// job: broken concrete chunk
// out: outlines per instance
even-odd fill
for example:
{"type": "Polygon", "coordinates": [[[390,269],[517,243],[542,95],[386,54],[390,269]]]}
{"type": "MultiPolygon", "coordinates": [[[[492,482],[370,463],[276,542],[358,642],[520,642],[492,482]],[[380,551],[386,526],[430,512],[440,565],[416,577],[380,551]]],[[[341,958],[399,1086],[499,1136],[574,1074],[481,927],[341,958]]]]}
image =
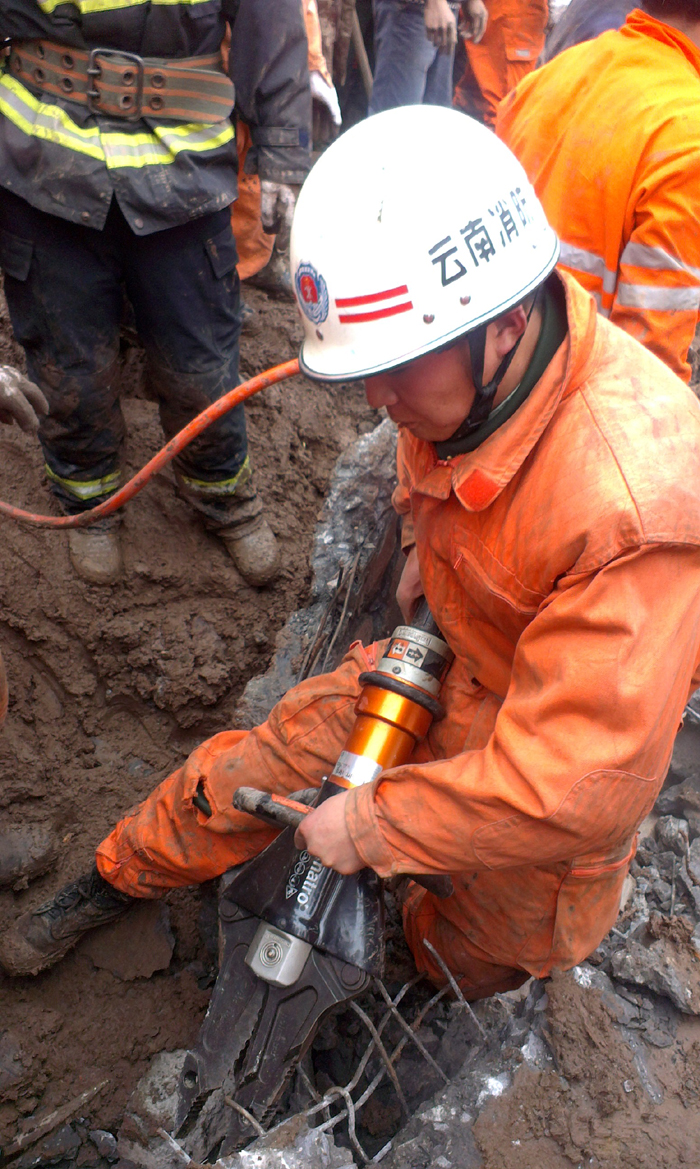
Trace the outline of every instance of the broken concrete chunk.
{"type": "Polygon", "coordinates": [[[117,1141],[115,1137],[111,1132],[97,1129],[89,1131],[89,1136],[91,1141],[100,1155],[109,1161],[113,1161],[117,1159],[117,1141]]]}
{"type": "Polygon", "coordinates": [[[44,826],[28,825],[23,827],[3,829],[0,833],[0,886],[15,885],[21,882],[21,887],[26,887],[27,882],[47,871],[56,859],[58,848],[57,840],[52,830],[44,826]]]}
{"type": "Polygon", "coordinates": [[[81,1145],[81,1138],[70,1124],[65,1124],[47,1136],[43,1140],[12,1163],[14,1169],[41,1169],[45,1166],[71,1161],[76,1158],[81,1145]]]}
{"type": "Polygon", "coordinates": [[[0,1031],[0,1094],[5,1093],[20,1084],[26,1073],[25,1067],[23,1062],[19,1036],[11,1031],[0,1031]]]}
{"type": "MultiPolygon", "coordinates": [[[[175,1121],[180,1076],[187,1053],[184,1049],[173,1052],[163,1052],[155,1056],[145,1074],[138,1083],[128,1102],[118,1136],[117,1147],[118,1153],[125,1166],[141,1169],[175,1169],[174,1150],[159,1133],[160,1128],[169,1134],[175,1121]]],[[[186,1156],[183,1152],[182,1165],[186,1165],[186,1156]]]]}
{"type": "Polygon", "coordinates": [[[700,836],[694,840],[690,846],[687,861],[687,868],[691,878],[696,885],[700,886],[700,836]]]}
{"type": "Polygon", "coordinates": [[[170,963],[175,943],[170,927],[168,906],[161,901],[144,901],[132,907],[126,916],[88,936],[81,947],[81,952],[89,956],[97,968],[106,969],[123,981],[149,977],[158,970],[166,969],[170,963]]]}
{"type": "Polygon", "coordinates": [[[682,946],[668,938],[659,938],[648,947],[633,941],[628,943],[627,948],[616,951],[611,958],[612,973],[623,982],[645,987],[667,998],[686,1014],[700,1014],[700,965],[690,945],[682,946]]]}
{"type": "Polygon", "coordinates": [[[356,1163],[348,1151],[337,1147],[331,1134],[314,1129],[309,1130],[305,1123],[299,1132],[298,1125],[290,1128],[289,1140],[285,1139],[283,1133],[287,1126],[273,1134],[260,1138],[239,1153],[216,1162],[213,1169],[356,1169],[356,1163]],[[296,1135],[291,1136],[296,1127],[296,1135]]]}
{"type": "Polygon", "coordinates": [[[686,820],[673,816],[662,816],[657,823],[656,832],[656,839],[663,848],[672,850],[677,855],[682,857],[686,855],[689,843],[689,827],[686,820]]]}
{"type": "Polygon", "coordinates": [[[686,778],[683,782],[667,788],[659,795],[656,804],[656,810],[663,816],[670,814],[685,816],[690,809],[700,813],[700,790],[692,778],[686,778]]]}

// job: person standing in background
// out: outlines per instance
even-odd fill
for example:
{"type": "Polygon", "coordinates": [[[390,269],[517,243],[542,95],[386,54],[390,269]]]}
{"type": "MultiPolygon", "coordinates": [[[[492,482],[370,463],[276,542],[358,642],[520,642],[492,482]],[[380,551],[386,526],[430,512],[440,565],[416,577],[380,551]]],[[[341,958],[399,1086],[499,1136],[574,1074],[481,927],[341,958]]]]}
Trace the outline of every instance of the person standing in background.
{"type": "Polygon", "coordinates": [[[455,88],[454,106],[492,128],[495,124],[497,109],[500,102],[535,66],[544,47],[548,13],[548,0],[486,0],[488,20],[483,37],[463,34],[466,58],[464,71],[455,88]]]}

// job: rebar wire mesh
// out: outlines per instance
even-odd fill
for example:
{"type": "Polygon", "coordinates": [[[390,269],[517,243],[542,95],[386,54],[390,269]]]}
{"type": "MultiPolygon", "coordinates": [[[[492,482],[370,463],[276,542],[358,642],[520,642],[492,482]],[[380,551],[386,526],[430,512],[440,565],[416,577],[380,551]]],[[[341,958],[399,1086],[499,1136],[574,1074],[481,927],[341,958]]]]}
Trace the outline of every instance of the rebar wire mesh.
{"type": "MultiPolygon", "coordinates": [[[[418,974],[404,984],[393,999],[380,979],[373,979],[373,987],[386,1007],[378,1022],[373,1022],[365,1011],[355,1002],[348,1004],[370,1034],[369,1041],[348,1084],[331,1086],[321,1096],[301,1064],[296,1070],[313,1103],[307,1108],[286,1117],[265,1131],[268,1136],[294,1119],[303,1118],[320,1131],[329,1131],[344,1123],[352,1150],[361,1165],[378,1164],[392,1148],[391,1140],[371,1157],[363,1147],[357,1133],[357,1117],[386,1078],[391,1082],[400,1104],[405,1120],[410,1113],[396,1068],[399,1058],[408,1044],[412,1044],[432,1070],[447,1084],[450,1079],[436,1062],[417,1033],[427,1016],[453,989],[449,982],[422,1005],[410,1023],[398,1009],[406,994],[424,978],[418,974]],[[392,1018],[404,1032],[390,1053],[382,1039],[382,1035],[392,1018]],[[373,1054],[377,1056],[382,1064],[367,1086],[356,1094],[373,1054]],[[339,1110],[332,1115],[330,1107],[339,1105],[339,1110]],[[323,1117],[318,1125],[312,1123],[315,1117],[323,1117]]],[[[480,1036],[479,1048],[485,1037],[483,1029],[457,988],[459,1006],[466,1006],[480,1036]]],[[[260,1125],[250,1116],[251,1127],[260,1135],[260,1125]]]]}

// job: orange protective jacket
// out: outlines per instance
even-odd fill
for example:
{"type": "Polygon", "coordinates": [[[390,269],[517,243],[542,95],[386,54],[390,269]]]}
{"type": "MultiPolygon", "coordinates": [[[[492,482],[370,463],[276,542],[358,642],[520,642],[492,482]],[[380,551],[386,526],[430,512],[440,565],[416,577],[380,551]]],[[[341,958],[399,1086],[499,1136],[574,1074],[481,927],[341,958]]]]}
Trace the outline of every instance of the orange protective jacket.
{"type": "Polygon", "coordinates": [[[696,328],[700,291],[700,50],[682,33],[635,8],[622,28],[567,50],[521,82],[500,107],[496,131],[522,162],[562,243],[561,261],[596,297],[600,310],[660,357],[687,382],[691,375],[686,356],[696,328]]]}
{"type": "MultiPolygon", "coordinates": [[[[447,712],[406,764],[349,793],[347,826],[364,860],[384,877],[419,871],[453,873],[456,894],[442,903],[415,886],[405,908],[405,931],[419,967],[440,978],[420,942],[427,936],[475,995],[506,988],[517,970],[540,976],[585,959],[613,924],[638,825],[652,807],[663,780],[686,699],[700,676],[700,407],[693,394],[649,352],[597,314],[594,300],[569,275],[564,275],[570,333],[524,404],[474,452],[439,462],[434,446],[401,432],[396,503],[413,528],[426,598],[456,656],[441,695],[447,712]]],[[[289,792],[320,782],[336,759],[352,721],[359,673],[375,662],[381,647],[357,645],[337,671],[293,687],[264,724],[248,733],[224,732],[201,746],[146,802],[127,816],[97,851],[98,868],[108,880],[136,896],[156,896],[162,888],[205,880],[259,851],[272,837],[267,827],[231,809],[232,790],[244,783],[289,792]],[[209,821],[191,803],[200,781],[215,813],[209,821]]]]}
{"type": "Polygon", "coordinates": [[[495,124],[498,106],[507,93],[535,67],[538,57],[544,48],[548,9],[547,0],[486,0],[488,23],[483,39],[477,44],[465,38],[463,42],[466,56],[465,69],[455,88],[454,105],[470,115],[491,126],[495,124]]]}

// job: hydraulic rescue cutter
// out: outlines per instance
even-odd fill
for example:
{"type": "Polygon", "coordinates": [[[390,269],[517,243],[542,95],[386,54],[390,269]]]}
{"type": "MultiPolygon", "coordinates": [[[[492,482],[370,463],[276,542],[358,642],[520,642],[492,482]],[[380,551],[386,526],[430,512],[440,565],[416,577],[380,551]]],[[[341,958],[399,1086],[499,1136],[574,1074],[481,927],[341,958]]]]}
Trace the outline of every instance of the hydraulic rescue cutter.
{"type": "MultiPolygon", "coordinates": [[[[220,969],[197,1045],[187,1055],[180,1078],[176,1136],[194,1161],[206,1162],[231,1153],[252,1140],[256,1132],[246,1112],[261,1126],[271,1117],[289,1076],[308,1048],[322,1018],[332,1008],[361,994],[373,975],[382,975],[384,958],[384,910],[382,880],[369,868],[350,876],[340,875],[294,845],[295,828],[311,808],[341,791],[372,781],[384,770],[405,763],[434,720],[444,715],[437,697],[453,656],[423,601],[411,626],[397,627],[376,670],[360,675],[362,690],[356,704],[356,720],[332,773],[319,788],[299,793],[300,801],[243,787],[234,794],[234,807],[285,829],[259,856],[225,875],[220,890],[220,969]]],[[[450,896],[453,887],[449,876],[416,875],[415,879],[440,897],[450,896]]]]}

